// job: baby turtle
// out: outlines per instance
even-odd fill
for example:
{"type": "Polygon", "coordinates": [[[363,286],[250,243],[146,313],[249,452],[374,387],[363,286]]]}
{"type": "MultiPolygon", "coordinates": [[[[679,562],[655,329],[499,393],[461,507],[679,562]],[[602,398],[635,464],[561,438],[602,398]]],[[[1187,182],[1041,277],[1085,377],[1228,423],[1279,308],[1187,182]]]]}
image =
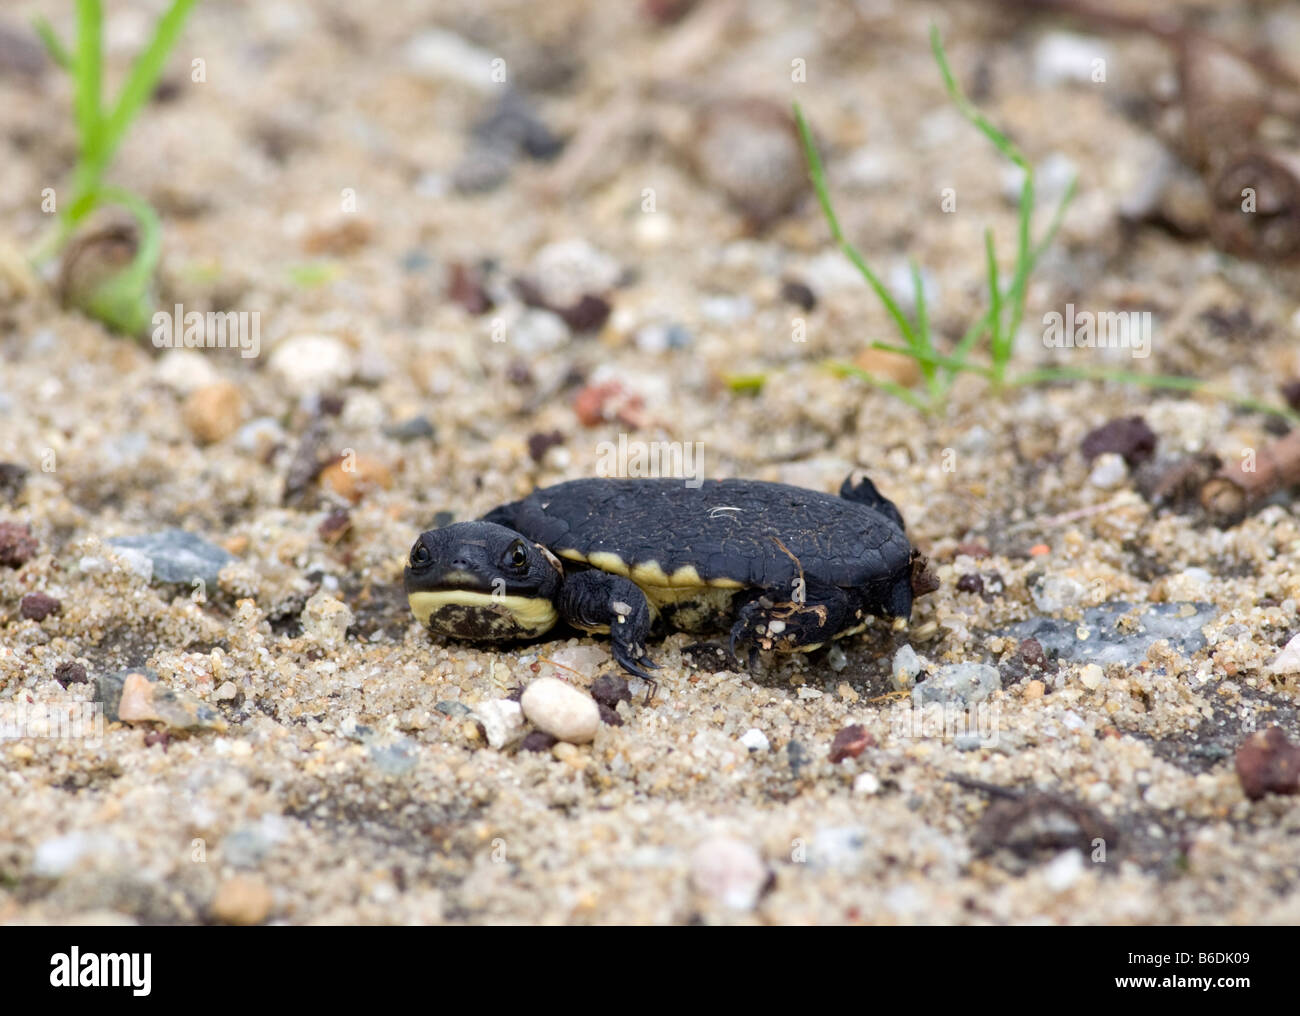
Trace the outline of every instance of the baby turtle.
{"type": "Polygon", "coordinates": [[[561,620],[582,631],[611,634],[614,657],[626,671],[653,683],[645,645],[654,625],[697,633],[729,631],[733,658],[738,645],[748,644],[751,666],[759,650],[807,651],[865,628],[868,614],[907,623],[914,597],[938,587],[921,555],[910,546],[899,511],[868,480],[849,477],[835,496],[783,484],[740,479],[706,481],[693,489],[679,479],[581,479],[539,489],[522,500],[496,508],[479,521],[458,523],[425,532],[414,543],[405,572],[405,586],[414,616],[438,634],[469,641],[501,642],[540,637],[561,620]]]}

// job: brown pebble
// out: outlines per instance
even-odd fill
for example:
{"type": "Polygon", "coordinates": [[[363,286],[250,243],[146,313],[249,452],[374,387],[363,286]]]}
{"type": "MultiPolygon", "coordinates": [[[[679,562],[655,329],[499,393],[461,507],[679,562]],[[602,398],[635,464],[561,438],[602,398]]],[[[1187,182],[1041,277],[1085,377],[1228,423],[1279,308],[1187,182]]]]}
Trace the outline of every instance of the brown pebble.
{"type": "Polygon", "coordinates": [[[349,512],[344,509],[338,509],[329,513],[318,527],[318,534],[324,542],[332,545],[336,543],[347,533],[351,526],[351,520],[349,512]]]}
{"type": "Polygon", "coordinates": [[[984,589],[984,584],[981,576],[975,573],[968,573],[963,575],[957,580],[956,587],[958,591],[980,594],[984,589]]]}
{"type": "Polygon", "coordinates": [[[598,703],[611,709],[615,709],[619,702],[632,702],[632,696],[627,681],[617,674],[602,674],[593,681],[590,687],[590,694],[598,703]]]}
{"type": "Polygon", "coordinates": [[[20,613],[23,618],[41,622],[45,620],[50,614],[60,612],[62,602],[41,592],[33,592],[24,596],[20,603],[20,613]]]}
{"type": "Polygon", "coordinates": [[[37,553],[40,545],[32,535],[30,526],[11,522],[0,522],[0,566],[20,568],[37,553]]]}
{"type": "Polygon", "coordinates": [[[1024,698],[1028,701],[1033,701],[1042,698],[1045,692],[1045,684],[1039,680],[1035,679],[1030,681],[1025,685],[1024,692],[1024,698]]]}
{"type": "Polygon", "coordinates": [[[1017,655],[1026,666],[1041,668],[1047,666],[1047,659],[1041,643],[1037,639],[1028,638],[1021,641],[1017,649],[1017,655]]]}
{"type": "Polygon", "coordinates": [[[860,756],[868,747],[874,746],[875,740],[872,736],[863,726],[855,724],[842,729],[835,735],[830,749],[829,758],[832,763],[838,763],[847,758],[860,756]]]}
{"type": "Polygon", "coordinates": [[[355,504],[360,502],[367,492],[377,488],[390,489],[393,481],[390,470],[382,462],[362,456],[342,457],[326,466],[320,473],[320,484],[355,504]]]}
{"type": "Polygon", "coordinates": [[[26,467],[16,463],[0,462],[0,501],[15,503],[24,488],[29,471],[26,467]]]}
{"type": "Polygon", "coordinates": [[[956,549],[956,554],[968,556],[979,559],[989,557],[991,553],[987,546],[978,542],[966,542],[958,545],[956,549]]]}
{"type": "Polygon", "coordinates": [[[520,750],[534,752],[550,752],[557,742],[556,738],[542,731],[534,730],[527,734],[520,743],[520,750]]]}
{"type": "Polygon", "coordinates": [[[530,435],[527,440],[529,454],[533,461],[540,463],[550,449],[564,444],[563,434],[557,430],[547,432],[537,432],[530,435]]]}
{"type": "Polygon", "coordinates": [[[1291,744],[1283,730],[1275,725],[1253,734],[1244,741],[1237,753],[1235,762],[1237,775],[1246,797],[1255,800],[1264,797],[1267,793],[1294,794],[1300,791],[1300,746],[1291,744]]]}
{"type": "Polygon", "coordinates": [[[569,307],[553,308],[575,334],[598,331],[603,328],[612,310],[610,303],[602,297],[588,294],[581,297],[578,302],[569,307]]]}
{"type": "Polygon", "coordinates": [[[197,440],[205,445],[219,442],[234,433],[242,421],[245,405],[243,396],[236,384],[226,381],[220,381],[197,389],[186,398],[182,408],[183,421],[197,440]]]}
{"type": "Polygon", "coordinates": [[[450,266],[446,297],[472,315],[479,316],[493,309],[494,303],[484,287],[482,273],[476,268],[457,261],[450,266]]]}
{"type": "Polygon", "coordinates": [[[800,307],[803,311],[812,311],[816,305],[816,297],[812,289],[806,284],[798,280],[788,279],[782,282],[780,293],[782,300],[800,307]]]}
{"type": "Polygon", "coordinates": [[[622,726],[624,722],[621,716],[613,709],[599,702],[597,706],[602,723],[612,726],[622,726]]]}
{"type": "Polygon", "coordinates": [[[1133,468],[1153,456],[1157,443],[1157,437],[1141,416],[1114,419],[1088,433],[1081,442],[1081,451],[1088,462],[1105,453],[1116,453],[1122,456],[1129,467],[1133,468]]]}
{"type": "Polygon", "coordinates": [[[231,925],[250,926],[263,923],[270,914],[273,903],[271,891],[259,878],[243,875],[236,875],[223,882],[218,888],[211,905],[212,916],[218,922],[231,925]]]}
{"type": "Polygon", "coordinates": [[[165,752],[173,739],[167,731],[152,731],[145,734],[143,741],[146,747],[150,747],[156,745],[161,745],[165,752]]]}
{"type": "Polygon", "coordinates": [[[61,686],[66,687],[70,684],[86,683],[88,679],[87,672],[84,666],[76,662],[68,661],[58,665],[54,672],[54,678],[61,686]]]}

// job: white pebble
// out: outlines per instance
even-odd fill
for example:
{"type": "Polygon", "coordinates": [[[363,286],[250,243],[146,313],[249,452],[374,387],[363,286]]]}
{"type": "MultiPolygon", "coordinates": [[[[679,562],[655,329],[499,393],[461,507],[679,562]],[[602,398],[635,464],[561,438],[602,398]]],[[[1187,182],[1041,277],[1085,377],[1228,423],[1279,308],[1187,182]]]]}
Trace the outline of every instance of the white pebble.
{"type": "Polygon", "coordinates": [[[876,795],[881,788],[880,780],[873,773],[867,772],[862,772],[856,777],[853,784],[853,793],[866,796],[876,795]]]}
{"type": "Polygon", "coordinates": [[[1272,673],[1280,675],[1291,674],[1300,672],[1300,633],[1291,639],[1273,661],[1271,665],[1272,673]]]}
{"type": "Polygon", "coordinates": [[[1076,848],[1061,853],[1043,868],[1043,878],[1048,888],[1055,892],[1064,892],[1073,886],[1084,873],[1084,861],[1082,853],[1076,848]]]}
{"type": "Polygon", "coordinates": [[[1090,484],[1101,489],[1108,490],[1117,488],[1126,481],[1128,473],[1126,464],[1123,458],[1115,453],[1105,453],[1097,457],[1089,478],[1090,484]]]}
{"type": "Polygon", "coordinates": [[[304,606],[300,618],[304,634],[311,640],[326,648],[332,648],[342,645],[348,628],[353,623],[353,614],[348,606],[328,593],[321,591],[312,596],[304,606]]]}
{"type": "Polygon", "coordinates": [[[525,725],[522,710],[519,703],[506,699],[498,699],[479,703],[474,709],[474,714],[482,724],[488,744],[493,748],[499,750],[522,738],[525,732],[525,725]]]}
{"type": "Polygon", "coordinates": [[[911,688],[922,669],[922,662],[910,644],[904,644],[895,654],[893,659],[892,672],[894,686],[898,690],[907,690],[911,688]]]}
{"type": "Polygon", "coordinates": [[[1098,665],[1094,663],[1082,667],[1079,674],[1081,683],[1090,690],[1095,690],[1099,688],[1104,680],[1104,670],[1098,665]]]}
{"type": "Polygon", "coordinates": [[[692,881],[698,891],[731,909],[747,911],[755,906],[770,878],[770,872],[755,849],[746,843],[726,837],[716,837],[700,844],[692,854],[691,863],[692,881]]]}
{"type": "Polygon", "coordinates": [[[745,746],[748,750],[758,752],[767,752],[770,748],[770,742],[764,733],[757,728],[752,728],[740,737],[740,743],[745,746]]]}
{"type": "Polygon", "coordinates": [[[559,679],[546,677],[532,682],[524,692],[520,701],[524,716],[538,728],[562,741],[577,744],[591,742],[599,730],[601,721],[598,706],[590,696],[559,679]]]}
{"type": "Polygon", "coordinates": [[[316,334],[302,334],[290,338],[280,343],[269,357],[269,366],[295,395],[302,396],[332,390],[350,380],[355,371],[354,353],[340,340],[332,336],[316,334]]]}

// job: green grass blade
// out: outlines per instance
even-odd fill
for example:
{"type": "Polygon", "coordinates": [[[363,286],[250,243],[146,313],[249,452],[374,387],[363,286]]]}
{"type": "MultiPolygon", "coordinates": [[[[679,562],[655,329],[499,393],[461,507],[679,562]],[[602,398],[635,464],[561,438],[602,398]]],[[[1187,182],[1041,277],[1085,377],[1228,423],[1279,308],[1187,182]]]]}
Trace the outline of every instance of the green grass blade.
{"type": "Polygon", "coordinates": [[[174,0],[171,6],[158,21],[153,37],[147,47],[136,59],[122,88],[116,103],[106,122],[104,145],[107,159],[111,159],[129,126],[152,93],[164,68],[168,56],[175,44],[190,12],[197,0],[174,0]]]}
{"type": "Polygon", "coordinates": [[[1033,250],[1030,261],[1030,269],[1034,268],[1040,258],[1053,241],[1062,223],[1067,210],[1076,193],[1077,187],[1077,176],[1071,179],[1056,209],[1045,233],[1033,250]]]}
{"type": "Polygon", "coordinates": [[[923,412],[930,412],[930,406],[912,391],[895,382],[874,376],[869,372],[855,365],[836,361],[826,361],[825,366],[840,377],[853,377],[888,393],[923,412]]]}
{"type": "Polygon", "coordinates": [[[931,48],[944,80],[945,86],[951,100],[963,116],[986,136],[1004,155],[1027,172],[1032,168],[1017,147],[981,113],[968,99],[957,82],[948,63],[937,26],[932,25],[930,32],[931,48]]]}
{"type": "Polygon", "coordinates": [[[920,352],[910,347],[876,341],[871,343],[870,348],[909,357],[921,365],[930,364],[942,367],[955,374],[967,372],[991,378],[993,372],[991,368],[962,359],[933,352],[926,353],[920,352]]]}
{"type": "Polygon", "coordinates": [[[868,283],[894,321],[897,329],[910,345],[915,339],[913,329],[896,300],[870,268],[861,254],[843,235],[832,205],[822,163],[818,154],[809,128],[797,102],[793,108],[809,170],[809,176],[813,186],[834,241],[868,283]]]}
{"type": "Polygon", "coordinates": [[[102,119],[101,96],[102,68],[102,10],[99,0],[77,0],[76,60],[73,68],[75,85],[74,106],[81,147],[81,159],[88,164],[102,164],[102,119]]]}
{"type": "Polygon", "coordinates": [[[73,66],[73,58],[61,41],[50,22],[42,16],[37,16],[32,23],[33,29],[41,40],[48,54],[53,62],[65,71],[70,71],[73,66]]]}

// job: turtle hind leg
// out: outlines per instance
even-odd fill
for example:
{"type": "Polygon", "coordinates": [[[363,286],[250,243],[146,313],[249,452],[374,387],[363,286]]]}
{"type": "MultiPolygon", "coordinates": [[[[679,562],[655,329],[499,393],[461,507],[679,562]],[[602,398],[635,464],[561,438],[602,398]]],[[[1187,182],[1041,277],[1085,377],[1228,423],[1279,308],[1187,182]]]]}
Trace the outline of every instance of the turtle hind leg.
{"type": "Polygon", "coordinates": [[[729,646],[734,659],[737,645],[748,645],[751,670],[758,650],[779,651],[796,651],[816,646],[830,640],[855,618],[854,605],[850,597],[843,589],[830,584],[813,581],[808,583],[802,600],[788,599],[785,588],[767,590],[740,608],[730,632],[729,646]]]}
{"type": "Polygon", "coordinates": [[[903,518],[897,507],[880,493],[870,479],[863,474],[855,484],[852,472],[842,483],[839,494],[843,499],[866,505],[896,522],[900,529],[905,529],[903,518]]]}
{"type": "Polygon", "coordinates": [[[647,671],[659,668],[646,655],[645,643],[651,629],[652,617],[650,606],[642,590],[629,579],[594,569],[578,572],[566,577],[556,599],[556,606],[563,619],[574,627],[590,632],[609,632],[614,660],[627,672],[647,682],[653,691],[656,681],[647,671]]]}

